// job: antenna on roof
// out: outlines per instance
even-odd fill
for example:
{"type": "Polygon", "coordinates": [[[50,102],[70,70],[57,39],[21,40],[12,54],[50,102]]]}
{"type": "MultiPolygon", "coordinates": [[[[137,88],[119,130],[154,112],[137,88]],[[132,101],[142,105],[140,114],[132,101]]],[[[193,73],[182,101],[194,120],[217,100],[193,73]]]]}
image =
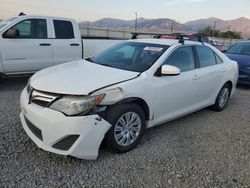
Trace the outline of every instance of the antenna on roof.
{"type": "Polygon", "coordinates": [[[27,15],[23,12],[20,12],[18,16],[22,16],[27,15]]]}

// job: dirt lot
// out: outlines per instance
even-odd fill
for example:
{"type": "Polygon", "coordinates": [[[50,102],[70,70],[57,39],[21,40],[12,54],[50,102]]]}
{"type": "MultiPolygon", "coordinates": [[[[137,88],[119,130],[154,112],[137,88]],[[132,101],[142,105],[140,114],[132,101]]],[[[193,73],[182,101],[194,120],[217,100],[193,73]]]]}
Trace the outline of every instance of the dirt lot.
{"type": "Polygon", "coordinates": [[[38,148],[28,137],[22,128],[19,118],[19,98],[21,91],[26,84],[28,78],[12,78],[7,80],[0,80],[0,186],[33,187],[41,186],[46,187],[56,186],[81,187],[200,187],[250,187],[250,87],[238,87],[237,93],[231,100],[225,111],[219,113],[205,109],[185,117],[157,127],[147,130],[145,135],[142,141],[137,148],[130,152],[121,155],[110,153],[104,149],[101,149],[99,157],[97,161],[92,161],[80,160],[49,153],[38,148]]]}

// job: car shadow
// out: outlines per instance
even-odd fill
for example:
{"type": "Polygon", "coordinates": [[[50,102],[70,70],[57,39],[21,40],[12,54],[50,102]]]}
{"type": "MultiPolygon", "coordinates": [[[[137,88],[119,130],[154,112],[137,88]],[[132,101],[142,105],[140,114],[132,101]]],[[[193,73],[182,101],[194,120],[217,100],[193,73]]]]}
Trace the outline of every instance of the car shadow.
{"type": "Polygon", "coordinates": [[[30,77],[30,75],[28,76],[22,76],[8,77],[0,78],[0,92],[3,91],[15,90],[19,90],[25,87],[30,77]]]}
{"type": "Polygon", "coordinates": [[[250,85],[238,84],[237,85],[238,90],[239,89],[246,90],[250,90],[250,85]]]}

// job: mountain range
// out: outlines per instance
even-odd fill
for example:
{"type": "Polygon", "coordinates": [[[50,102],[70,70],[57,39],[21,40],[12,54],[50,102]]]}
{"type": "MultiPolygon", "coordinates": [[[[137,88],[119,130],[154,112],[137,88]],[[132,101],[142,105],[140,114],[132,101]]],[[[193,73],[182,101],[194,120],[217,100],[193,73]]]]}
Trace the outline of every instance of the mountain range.
{"type": "MultiPolygon", "coordinates": [[[[241,32],[244,38],[250,38],[250,19],[243,17],[231,20],[224,20],[217,18],[212,17],[207,19],[200,19],[188,22],[183,24],[171,19],[167,18],[148,19],[144,18],[138,18],[137,25],[138,31],[151,32],[162,32],[164,33],[177,32],[194,33],[208,26],[215,27],[217,30],[224,31],[230,30],[233,31],[241,32]]],[[[110,28],[128,30],[133,30],[135,27],[135,20],[127,20],[108,18],[103,18],[93,22],[86,21],[78,23],[83,27],[105,28],[109,27],[110,28]]]]}

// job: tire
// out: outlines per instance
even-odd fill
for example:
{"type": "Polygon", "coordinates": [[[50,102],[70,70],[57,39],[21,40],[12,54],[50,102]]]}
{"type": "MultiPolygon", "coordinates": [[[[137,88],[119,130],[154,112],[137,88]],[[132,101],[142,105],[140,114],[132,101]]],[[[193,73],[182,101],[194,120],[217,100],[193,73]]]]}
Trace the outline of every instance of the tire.
{"type": "Polygon", "coordinates": [[[231,87],[227,82],[221,89],[216,99],[216,101],[214,105],[212,106],[211,107],[212,110],[217,111],[219,112],[224,110],[227,105],[228,102],[231,94],[231,87]]]}
{"type": "Polygon", "coordinates": [[[130,103],[128,104],[120,104],[110,108],[107,113],[107,121],[112,124],[112,126],[107,133],[105,138],[106,144],[107,149],[112,151],[116,153],[124,153],[129,151],[136,147],[139,143],[143,135],[145,129],[146,123],[145,113],[144,112],[137,104],[130,103]],[[133,119],[132,123],[129,121],[133,119]]]}

